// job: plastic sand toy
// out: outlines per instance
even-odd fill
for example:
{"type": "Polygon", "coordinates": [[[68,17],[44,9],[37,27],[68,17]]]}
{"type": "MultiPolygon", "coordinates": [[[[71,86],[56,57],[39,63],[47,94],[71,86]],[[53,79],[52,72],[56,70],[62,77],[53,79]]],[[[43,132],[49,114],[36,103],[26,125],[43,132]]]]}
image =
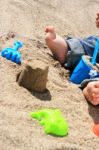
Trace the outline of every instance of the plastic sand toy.
{"type": "Polygon", "coordinates": [[[5,59],[11,60],[11,61],[16,63],[19,64],[21,63],[21,55],[19,51],[18,52],[19,48],[21,48],[23,45],[24,44],[18,41],[17,41],[13,44],[15,45],[11,48],[6,48],[1,51],[1,56],[7,58],[5,59]]]}
{"type": "MultiPolygon", "coordinates": [[[[99,51],[99,39],[97,39],[96,45],[94,51],[93,56],[90,61],[90,66],[86,60],[87,56],[86,58],[86,55],[82,56],[80,61],[76,67],[75,68],[70,78],[70,82],[71,81],[74,83],[79,84],[85,79],[90,79],[91,75],[90,77],[90,70],[93,70],[92,66],[93,67],[95,64],[96,66],[96,58],[99,51]]],[[[99,77],[99,73],[95,74],[94,73],[94,77],[99,77]]]]}
{"type": "Polygon", "coordinates": [[[45,133],[47,134],[51,134],[57,136],[64,136],[68,135],[68,124],[67,122],[63,117],[60,111],[61,110],[55,109],[43,109],[38,111],[32,112],[30,112],[30,115],[31,117],[36,119],[40,121],[40,124],[44,126],[45,133]]]}
{"type": "Polygon", "coordinates": [[[93,131],[95,135],[99,137],[99,124],[95,124],[93,128],[93,131]]]}

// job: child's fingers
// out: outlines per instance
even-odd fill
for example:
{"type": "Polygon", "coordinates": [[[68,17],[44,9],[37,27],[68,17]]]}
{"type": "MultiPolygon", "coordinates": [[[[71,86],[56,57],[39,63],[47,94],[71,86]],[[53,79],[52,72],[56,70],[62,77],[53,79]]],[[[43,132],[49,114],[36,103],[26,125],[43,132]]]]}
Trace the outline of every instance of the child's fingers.
{"type": "Polygon", "coordinates": [[[96,81],[95,86],[97,88],[99,88],[99,81],[96,81]]]}
{"type": "Polygon", "coordinates": [[[99,105],[99,102],[95,101],[91,102],[91,103],[96,106],[97,105],[99,105]]]}
{"type": "Polygon", "coordinates": [[[94,105],[98,105],[99,103],[99,97],[97,98],[93,98],[93,101],[92,102],[94,105]]]}
{"type": "Polygon", "coordinates": [[[92,95],[94,93],[95,94],[99,94],[99,88],[94,88],[92,91],[92,95]]]}
{"type": "Polygon", "coordinates": [[[94,105],[98,105],[99,103],[99,93],[98,95],[93,93],[91,99],[90,97],[90,102],[94,105]]]}
{"type": "Polygon", "coordinates": [[[96,93],[92,93],[93,98],[98,98],[99,100],[99,93],[95,94],[96,93]]]}

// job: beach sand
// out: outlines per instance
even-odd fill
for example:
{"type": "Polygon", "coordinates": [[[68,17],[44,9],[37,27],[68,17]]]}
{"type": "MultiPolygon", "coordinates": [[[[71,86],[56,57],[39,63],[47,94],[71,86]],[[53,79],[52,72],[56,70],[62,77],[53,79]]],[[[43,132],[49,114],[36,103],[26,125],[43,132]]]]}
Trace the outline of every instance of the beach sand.
{"type": "Polygon", "coordinates": [[[43,94],[35,92],[31,92],[17,84],[16,79],[18,73],[22,67],[1,57],[0,58],[0,150],[99,150],[99,137],[93,134],[92,128],[95,123],[99,122],[99,107],[95,107],[88,103],[83,96],[82,92],[79,87],[79,86],[69,82],[68,77],[69,71],[65,69],[60,65],[58,61],[54,60],[50,51],[47,47],[44,40],[44,30],[47,25],[53,25],[56,29],[57,33],[64,37],[66,35],[70,35],[78,37],[83,37],[91,35],[99,35],[99,29],[96,28],[95,23],[95,19],[97,11],[99,11],[99,0],[82,0],[84,1],[76,0],[34,0],[0,0],[0,50],[6,47],[11,47],[14,41],[18,40],[23,42],[24,46],[20,50],[22,54],[22,61],[30,60],[29,61],[35,60],[39,60],[49,66],[48,80],[47,85],[47,91],[43,94]],[[56,108],[60,109],[63,115],[69,123],[69,132],[68,136],[64,137],[55,137],[50,135],[46,135],[43,128],[38,121],[29,117],[29,112],[41,109],[43,108],[56,108]]]}

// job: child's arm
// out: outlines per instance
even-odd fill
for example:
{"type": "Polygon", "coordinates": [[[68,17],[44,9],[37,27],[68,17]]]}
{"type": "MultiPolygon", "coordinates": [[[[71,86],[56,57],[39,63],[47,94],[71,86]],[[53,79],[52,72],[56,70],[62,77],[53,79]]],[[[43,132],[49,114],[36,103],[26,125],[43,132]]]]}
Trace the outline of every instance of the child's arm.
{"type": "Polygon", "coordinates": [[[94,82],[89,82],[85,88],[83,89],[83,93],[86,99],[94,105],[98,105],[99,103],[99,81],[92,81],[94,82]]]}
{"type": "Polygon", "coordinates": [[[95,14],[97,15],[96,18],[96,25],[99,29],[99,13],[95,14]]]}

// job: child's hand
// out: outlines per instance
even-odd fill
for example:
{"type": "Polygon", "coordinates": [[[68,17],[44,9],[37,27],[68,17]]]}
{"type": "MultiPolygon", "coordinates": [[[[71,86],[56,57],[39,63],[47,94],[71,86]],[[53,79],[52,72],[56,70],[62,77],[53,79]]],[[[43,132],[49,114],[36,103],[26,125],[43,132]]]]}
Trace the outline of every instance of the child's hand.
{"type": "Polygon", "coordinates": [[[94,105],[98,105],[99,103],[99,81],[96,81],[88,83],[87,87],[83,90],[83,93],[87,100],[89,101],[94,105]]]}
{"type": "Polygon", "coordinates": [[[99,13],[97,13],[96,20],[96,25],[99,29],[99,13]]]}

